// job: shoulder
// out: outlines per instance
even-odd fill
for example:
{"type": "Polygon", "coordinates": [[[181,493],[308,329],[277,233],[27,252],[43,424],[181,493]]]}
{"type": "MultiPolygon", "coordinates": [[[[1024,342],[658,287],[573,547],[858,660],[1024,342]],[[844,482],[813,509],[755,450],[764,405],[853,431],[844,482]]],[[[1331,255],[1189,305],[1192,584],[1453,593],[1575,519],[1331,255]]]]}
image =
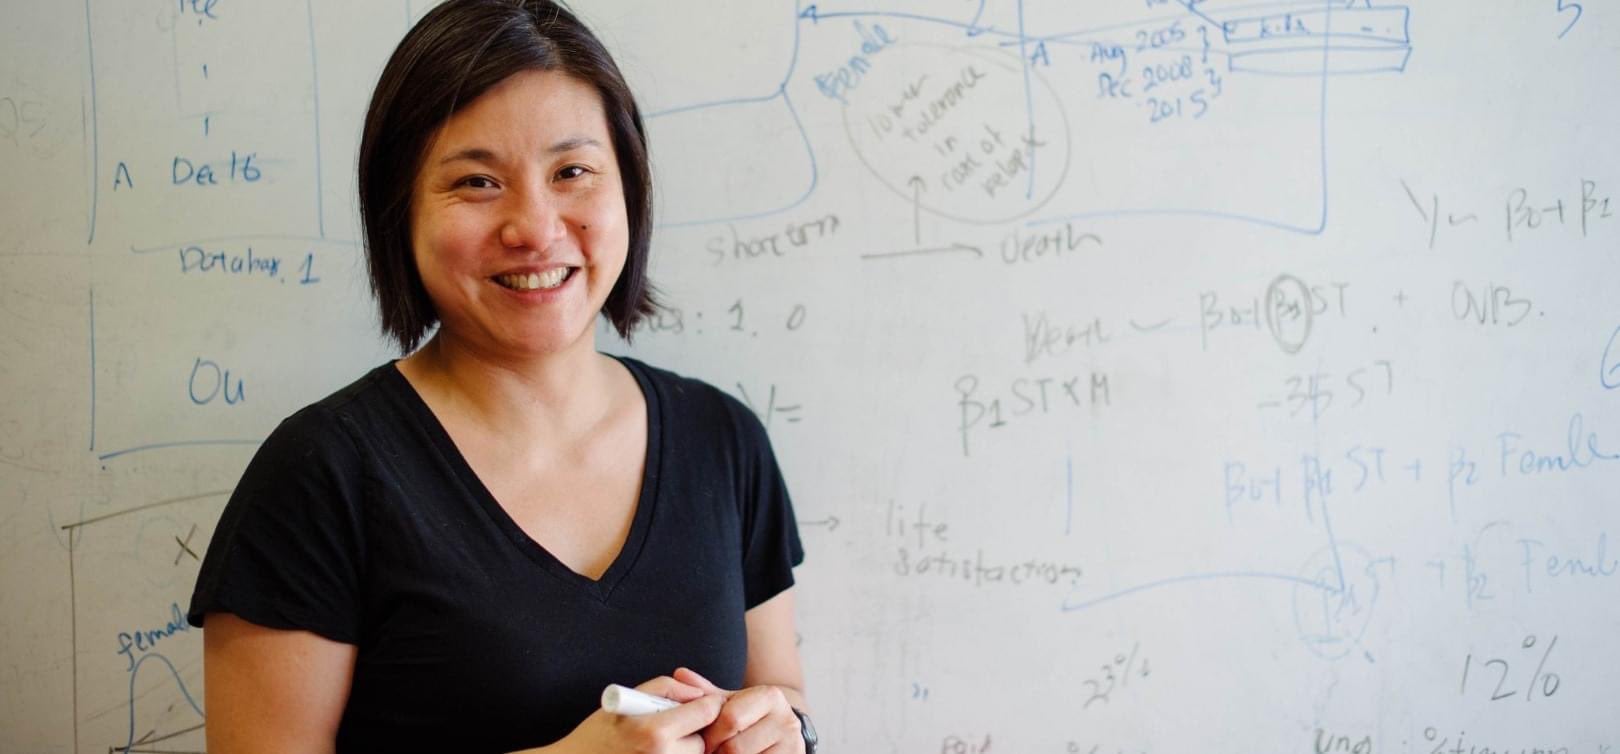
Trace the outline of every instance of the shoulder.
{"type": "Polygon", "coordinates": [[[741,400],[705,381],[649,365],[632,357],[616,357],[630,369],[644,389],[652,391],[664,414],[674,422],[695,424],[734,431],[745,437],[763,437],[764,429],[755,413],[741,400]]]}
{"type": "Polygon", "coordinates": [[[402,408],[404,395],[401,387],[407,384],[391,362],[374,368],[356,380],[319,400],[304,407],[285,419],[277,431],[296,433],[314,431],[329,431],[341,425],[364,424],[375,421],[379,417],[397,413],[402,408]]]}
{"type": "Polygon", "coordinates": [[[358,439],[374,428],[375,417],[387,413],[388,372],[394,368],[386,363],[325,397],[300,409],[287,417],[267,436],[254,459],[254,464],[271,463],[300,465],[306,461],[342,463],[356,459],[358,439]]]}

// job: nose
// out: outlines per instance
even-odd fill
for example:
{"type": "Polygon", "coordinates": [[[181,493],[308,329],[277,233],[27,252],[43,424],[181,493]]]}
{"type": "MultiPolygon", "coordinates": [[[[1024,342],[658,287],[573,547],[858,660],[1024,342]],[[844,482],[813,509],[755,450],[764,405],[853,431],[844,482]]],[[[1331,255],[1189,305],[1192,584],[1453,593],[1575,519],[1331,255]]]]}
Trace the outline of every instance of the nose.
{"type": "Polygon", "coordinates": [[[566,225],[556,198],[547,196],[543,191],[531,189],[511,191],[503,214],[499,237],[503,247],[515,250],[546,250],[566,235],[566,225]]]}

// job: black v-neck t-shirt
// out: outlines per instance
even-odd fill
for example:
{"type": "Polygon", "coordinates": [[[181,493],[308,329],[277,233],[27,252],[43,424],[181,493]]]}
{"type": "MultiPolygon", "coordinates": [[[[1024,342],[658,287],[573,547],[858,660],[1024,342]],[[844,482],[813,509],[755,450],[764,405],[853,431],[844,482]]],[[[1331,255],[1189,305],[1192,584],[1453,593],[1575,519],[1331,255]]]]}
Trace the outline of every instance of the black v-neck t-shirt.
{"type": "Polygon", "coordinates": [[[763,427],[742,403],[706,384],[622,357],[647,399],[648,435],[643,482],[627,542],[599,581],[575,573],[521,530],[480,481],[429,408],[393,364],[382,365],[353,384],[285,420],[261,446],[227,504],[206,553],[187,618],[200,627],[207,612],[227,612],[264,627],[305,630],[359,647],[352,685],[338,734],[338,751],[508,751],[553,743],[594,711],[605,684],[634,685],[687,665],[726,689],[741,687],[746,660],[745,611],[790,587],[803,554],[790,500],[763,427]]]}

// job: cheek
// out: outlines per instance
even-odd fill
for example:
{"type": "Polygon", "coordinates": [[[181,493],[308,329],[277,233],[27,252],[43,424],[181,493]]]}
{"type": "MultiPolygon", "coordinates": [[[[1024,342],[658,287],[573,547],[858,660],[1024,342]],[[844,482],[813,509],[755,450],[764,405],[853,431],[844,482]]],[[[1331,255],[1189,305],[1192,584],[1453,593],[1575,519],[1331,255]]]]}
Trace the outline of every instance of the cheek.
{"type": "Polygon", "coordinates": [[[622,225],[610,228],[604,228],[600,234],[594,225],[587,240],[590,250],[590,259],[597,272],[596,278],[605,289],[616,285],[622,275],[627,259],[628,234],[622,225]]]}
{"type": "Polygon", "coordinates": [[[611,263],[616,266],[621,265],[626,255],[629,238],[628,222],[625,208],[622,202],[605,202],[596,206],[582,220],[586,227],[582,234],[597,263],[611,263]]]}
{"type": "Polygon", "coordinates": [[[460,267],[469,256],[469,250],[476,248],[478,241],[477,230],[467,219],[453,216],[440,215],[429,218],[423,218],[416,223],[412,231],[412,247],[419,269],[431,268],[446,269],[460,267]]]}

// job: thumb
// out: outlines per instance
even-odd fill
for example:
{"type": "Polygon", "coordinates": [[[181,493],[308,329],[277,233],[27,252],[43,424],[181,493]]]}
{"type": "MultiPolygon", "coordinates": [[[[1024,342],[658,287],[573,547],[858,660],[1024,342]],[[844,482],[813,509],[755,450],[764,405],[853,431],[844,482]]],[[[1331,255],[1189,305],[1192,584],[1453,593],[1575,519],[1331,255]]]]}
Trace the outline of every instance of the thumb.
{"type": "Polygon", "coordinates": [[[688,668],[682,667],[675,670],[673,675],[674,679],[682,683],[701,689],[706,693],[728,696],[735,692],[720,688],[703,676],[688,668]]]}

